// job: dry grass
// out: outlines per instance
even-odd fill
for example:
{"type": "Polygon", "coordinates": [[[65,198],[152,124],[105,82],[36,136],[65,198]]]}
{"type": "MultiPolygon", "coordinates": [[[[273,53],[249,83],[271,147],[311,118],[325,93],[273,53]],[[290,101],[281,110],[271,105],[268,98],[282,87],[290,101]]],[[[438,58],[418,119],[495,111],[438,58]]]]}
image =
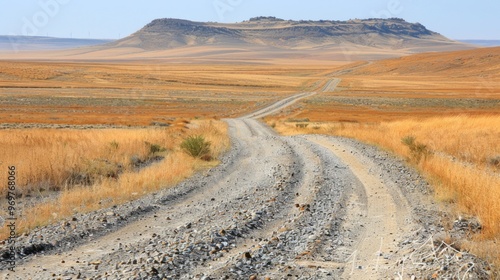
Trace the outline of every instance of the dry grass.
{"type": "MultiPolygon", "coordinates": [[[[0,130],[0,139],[2,147],[0,168],[6,170],[8,165],[15,165],[18,170],[18,193],[23,196],[39,196],[48,198],[47,202],[37,203],[22,210],[19,222],[19,233],[35,227],[50,223],[78,212],[85,212],[108,206],[119,204],[174,184],[190,176],[198,168],[206,167],[207,163],[188,156],[180,148],[180,144],[184,138],[193,135],[202,135],[212,143],[211,155],[214,159],[229,147],[226,124],[220,121],[194,121],[182,130],[174,127],[158,129],[102,130],[0,130]],[[149,162],[151,165],[138,168],[133,163],[146,162],[162,155],[163,160],[149,162]],[[166,149],[152,155],[151,149],[152,143],[166,149]],[[84,180],[74,181],[75,176],[81,179],[85,174],[95,179],[90,183],[84,180]]],[[[0,232],[0,237],[5,238],[7,234],[4,227],[0,232]]],[[[0,181],[7,181],[3,172],[0,176],[0,181]]],[[[2,187],[0,191],[5,195],[6,189],[2,187]]],[[[215,165],[215,161],[207,165],[215,165]]]]}
{"type": "Polygon", "coordinates": [[[0,62],[0,85],[3,89],[7,87],[38,88],[74,88],[113,89],[117,88],[138,90],[138,85],[143,89],[181,91],[210,91],[219,93],[230,92],[249,92],[260,91],[293,92],[310,80],[306,77],[312,73],[324,71],[328,66],[300,66],[248,65],[238,65],[168,64],[152,62],[148,64],[118,63],[72,63],[50,62],[0,62]]]}

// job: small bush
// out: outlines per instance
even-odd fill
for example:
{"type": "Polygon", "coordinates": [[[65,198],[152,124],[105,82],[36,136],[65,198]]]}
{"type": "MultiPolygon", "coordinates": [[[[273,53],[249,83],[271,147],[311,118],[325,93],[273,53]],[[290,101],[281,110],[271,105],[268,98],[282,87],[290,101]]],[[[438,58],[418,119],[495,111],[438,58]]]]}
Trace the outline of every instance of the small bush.
{"type": "Polygon", "coordinates": [[[419,163],[423,157],[424,158],[425,158],[431,154],[426,145],[417,142],[415,137],[413,136],[407,136],[403,138],[402,139],[402,143],[407,146],[410,150],[410,160],[414,161],[415,163],[419,163]]]}
{"type": "Polygon", "coordinates": [[[118,163],[113,163],[107,160],[99,159],[97,160],[92,160],[86,161],[83,167],[79,169],[73,170],[66,181],[67,184],[72,185],[80,185],[89,186],[102,181],[102,179],[107,178],[112,178],[117,179],[123,171],[123,166],[118,163]]]}
{"type": "Polygon", "coordinates": [[[117,141],[113,141],[110,143],[110,147],[114,150],[117,150],[119,147],[119,143],[117,141]]]}
{"type": "Polygon", "coordinates": [[[295,125],[297,126],[295,127],[300,128],[307,128],[309,124],[301,123],[299,123],[295,125]]]}
{"type": "Polygon", "coordinates": [[[158,144],[154,144],[147,142],[145,142],[145,143],[148,148],[148,155],[149,157],[153,157],[156,156],[157,153],[159,153],[167,151],[167,149],[158,144]]]}
{"type": "Polygon", "coordinates": [[[500,156],[497,156],[490,158],[488,161],[489,164],[494,167],[500,168],[500,156]]]}
{"type": "Polygon", "coordinates": [[[200,158],[205,160],[209,160],[210,158],[210,153],[211,149],[210,148],[211,144],[208,140],[207,142],[204,137],[199,135],[200,136],[191,136],[187,138],[181,143],[181,147],[184,151],[190,155],[195,158],[200,158]]]}

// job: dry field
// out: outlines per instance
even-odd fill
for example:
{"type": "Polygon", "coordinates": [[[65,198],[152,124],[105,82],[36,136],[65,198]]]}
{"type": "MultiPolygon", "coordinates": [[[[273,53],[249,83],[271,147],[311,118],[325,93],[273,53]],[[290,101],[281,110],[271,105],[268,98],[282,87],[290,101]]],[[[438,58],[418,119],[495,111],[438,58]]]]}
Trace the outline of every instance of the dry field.
{"type": "Polygon", "coordinates": [[[478,216],[483,228],[481,234],[473,237],[471,243],[463,241],[463,246],[500,265],[500,204],[500,111],[500,47],[470,51],[439,54],[424,54],[376,62],[341,76],[343,80],[338,91],[333,93],[322,93],[298,104],[292,109],[266,120],[282,134],[322,133],[350,137],[379,146],[407,159],[426,175],[432,183],[438,200],[446,207],[453,206],[458,214],[478,216]]]}
{"type": "Polygon", "coordinates": [[[39,62],[0,62],[0,119],[2,123],[87,124],[124,125],[149,125],[153,123],[170,123],[173,119],[181,117],[188,118],[221,118],[238,116],[300,90],[307,90],[314,86],[318,77],[330,70],[333,66],[307,66],[225,65],[165,64],[128,64],[124,63],[106,64],[39,62]]]}
{"type": "MultiPolygon", "coordinates": [[[[86,212],[100,208],[122,203],[165,187],[171,186],[193,174],[197,169],[217,164],[216,158],[230,147],[226,124],[220,121],[206,120],[202,121],[183,122],[168,128],[81,130],[71,129],[64,130],[48,129],[12,129],[0,130],[0,159],[0,169],[5,170],[10,166],[15,166],[18,172],[17,185],[18,209],[20,217],[19,232],[23,232],[70,216],[77,212],[86,212]],[[181,149],[181,144],[187,136],[201,135],[211,143],[210,157],[214,159],[208,162],[191,157],[181,149]]],[[[2,216],[6,217],[7,201],[1,201],[2,216]]],[[[4,185],[0,190],[2,197],[7,197],[8,188],[4,185]]],[[[4,238],[9,234],[4,226],[0,231],[0,238],[4,238]]],[[[7,172],[1,172],[0,181],[7,182],[7,172]]]]}

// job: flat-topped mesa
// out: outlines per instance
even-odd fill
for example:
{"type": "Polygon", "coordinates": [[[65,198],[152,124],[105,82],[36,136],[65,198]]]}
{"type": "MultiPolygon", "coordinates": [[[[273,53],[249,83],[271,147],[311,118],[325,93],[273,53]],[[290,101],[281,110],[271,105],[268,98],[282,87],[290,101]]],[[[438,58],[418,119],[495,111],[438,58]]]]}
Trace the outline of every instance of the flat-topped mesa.
{"type": "Polygon", "coordinates": [[[185,35],[189,34],[193,34],[201,36],[208,36],[217,34],[221,34],[236,35],[227,28],[221,27],[215,27],[210,25],[210,23],[205,23],[179,19],[166,18],[164,19],[158,19],[154,20],[139,31],[138,33],[145,32],[168,33],[177,32],[181,32],[185,35]]]}
{"type": "Polygon", "coordinates": [[[321,20],[286,20],[274,17],[255,17],[246,21],[234,23],[198,22],[187,20],[168,18],[154,20],[143,28],[130,36],[114,43],[118,46],[138,47],[147,50],[154,50],[176,48],[186,46],[203,46],[212,45],[225,46],[236,45],[240,47],[259,46],[264,46],[281,49],[307,49],[328,48],[348,45],[384,49],[410,49],[424,46],[427,49],[440,45],[444,46],[451,45],[460,47],[457,42],[450,40],[418,23],[410,23],[398,18],[382,19],[356,19],[345,21],[321,20]]]}
{"type": "Polygon", "coordinates": [[[191,21],[187,20],[170,18],[163,18],[161,19],[156,19],[142,28],[141,30],[150,30],[155,29],[158,31],[166,31],[161,29],[170,28],[183,28],[193,26],[204,25],[204,23],[191,21]]]}
{"type": "Polygon", "coordinates": [[[439,35],[438,33],[428,30],[426,27],[419,23],[409,23],[402,19],[396,18],[386,19],[388,20],[377,19],[373,19],[363,20],[362,23],[369,28],[373,28],[371,29],[383,33],[398,35],[406,35],[416,37],[426,36],[439,35]]]}
{"type": "Polygon", "coordinates": [[[286,20],[270,16],[266,17],[264,16],[260,16],[262,17],[254,17],[249,19],[249,22],[256,22],[260,21],[269,22],[276,21],[281,22],[286,20]]]}

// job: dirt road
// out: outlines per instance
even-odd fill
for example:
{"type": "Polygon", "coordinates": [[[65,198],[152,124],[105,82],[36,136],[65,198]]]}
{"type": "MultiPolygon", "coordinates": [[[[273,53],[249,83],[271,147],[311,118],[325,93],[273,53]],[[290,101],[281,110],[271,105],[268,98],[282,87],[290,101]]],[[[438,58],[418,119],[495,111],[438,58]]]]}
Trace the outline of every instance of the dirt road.
{"type": "MultiPolygon", "coordinates": [[[[393,179],[352,142],[331,137],[317,136],[281,137],[256,119],[277,111],[310,94],[295,95],[243,118],[228,120],[233,149],[222,159],[222,164],[187,181],[172,189],[144,199],[142,203],[152,206],[152,210],[135,214],[140,219],[115,225],[106,225],[113,230],[84,238],[75,246],[64,247],[63,242],[56,243],[63,249],[55,249],[46,254],[40,253],[17,266],[15,273],[2,271],[3,279],[251,279],[251,277],[277,279],[383,279],[397,275],[396,264],[401,257],[398,248],[405,234],[414,228],[407,201],[395,185],[386,183],[393,179]]],[[[126,216],[119,207],[104,211],[109,217],[126,216]]],[[[327,83],[324,90],[331,91],[340,81],[336,79],[327,83]]],[[[44,235],[43,229],[36,234],[44,235]]]]}

